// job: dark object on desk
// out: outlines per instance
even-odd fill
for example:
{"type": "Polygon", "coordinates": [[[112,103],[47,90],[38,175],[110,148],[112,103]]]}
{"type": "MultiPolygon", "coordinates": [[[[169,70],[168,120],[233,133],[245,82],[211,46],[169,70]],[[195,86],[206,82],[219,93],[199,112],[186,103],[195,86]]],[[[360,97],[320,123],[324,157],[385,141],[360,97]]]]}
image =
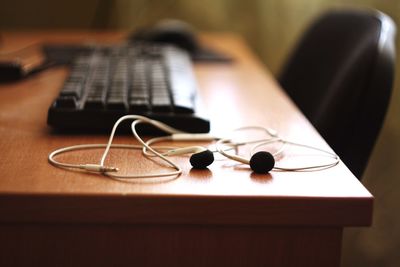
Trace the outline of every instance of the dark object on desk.
{"type": "Polygon", "coordinates": [[[27,76],[28,75],[20,63],[15,61],[10,61],[12,62],[0,62],[0,82],[4,82],[15,81],[27,76]]]}
{"type": "Polygon", "coordinates": [[[83,54],[88,54],[92,53],[97,49],[98,45],[94,44],[61,44],[43,43],[42,46],[42,51],[47,61],[52,62],[56,64],[61,65],[71,64],[75,58],[83,54]]]}
{"type": "Polygon", "coordinates": [[[195,53],[199,46],[197,38],[193,28],[188,24],[181,21],[173,20],[166,20],[158,23],[151,28],[143,29],[139,30],[129,37],[130,40],[134,41],[138,40],[173,44],[191,53],[195,53]]]}
{"type": "Polygon", "coordinates": [[[204,169],[206,168],[214,162],[214,155],[211,151],[207,149],[207,150],[200,152],[192,154],[190,158],[190,163],[194,169],[204,169]]]}
{"type": "Polygon", "coordinates": [[[50,67],[53,66],[53,62],[48,61],[39,51],[40,47],[36,42],[28,46],[15,50],[2,52],[0,55],[0,82],[12,82],[20,80],[50,67]]]}
{"type": "MultiPolygon", "coordinates": [[[[195,113],[196,109],[197,89],[194,75],[189,57],[185,51],[173,46],[142,43],[137,43],[133,46],[99,46],[92,50],[84,51],[74,59],[69,77],[66,80],[58,97],[51,106],[48,113],[48,124],[60,130],[69,130],[81,132],[88,131],[110,131],[117,119],[124,115],[131,114],[141,115],[161,121],[181,130],[191,132],[209,132],[209,121],[195,113]]],[[[155,133],[155,128],[148,126],[141,126],[140,131],[146,133],[155,133]]],[[[125,131],[130,131],[129,125],[125,124],[125,131]]]]}
{"type": "Polygon", "coordinates": [[[131,42],[142,41],[171,44],[175,45],[189,52],[193,60],[197,61],[220,62],[231,62],[232,58],[222,53],[218,52],[206,47],[202,46],[197,37],[194,29],[188,24],[182,21],[176,20],[164,20],[149,28],[140,30],[127,37],[131,42]]]}
{"type": "Polygon", "coordinates": [[[366,166],[374,145],[383,123],[391,94],[394,75],[394,63],[395,59],[394,40],[396,28],[392,20],[386,15],[380,12],[353,10],[340,10],[328,12],[315,21],[300,41],[279,77],[280,84],[299,107],[324,138],[354,174],[360,179],[366,166]]]}
{"type": "Polygon", "coordinates": [[[52,62],[45,61],[37,62],[30,64],[26,64],[18,60],[11,61],[0,61],[0,82],[11,82],[18,81],[36,73],[37,73],[54,65],[52,62]]]}
{"type": "Polygon", "coordinates": [[[272,154],[268,152],[264,151],[259,151],[252,156],[249,163],[251,168],[255,173],[264,174],[265,174],[269,172],[274,168],[275,164],[275,160],[272,154]]]}

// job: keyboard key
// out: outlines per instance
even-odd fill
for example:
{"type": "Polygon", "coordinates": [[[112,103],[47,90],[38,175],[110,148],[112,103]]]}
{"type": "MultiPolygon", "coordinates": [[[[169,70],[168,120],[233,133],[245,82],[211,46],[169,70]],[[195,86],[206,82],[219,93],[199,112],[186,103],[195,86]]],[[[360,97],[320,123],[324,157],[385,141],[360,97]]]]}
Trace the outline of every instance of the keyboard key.
{"type": "Polygon", "coordinates": [[[142,112],[150,110],[150,98],[149,85],[147,75],[147,64],[146,59],[140,58],[136,57],[132,59],[132,64],[130,72],[131,72],[131,78],[132,80],[130,88],[129,99],[129,107],[132,112],[142,112]]]}
{"type": "Polygon", "coordinates": [[[169,68],[169,76],[170,88],[172,96],[174,108],[175,112],[182,113],[193,113],[195,108],[196,86],[194,82],[194,77],[191,71],[190,62],[188,55],[182,54],[177,53],[177,51],[173,49],[169,49],[165,54],[165,59],[169,68]]]}
{"type": "Polygon", "coordinates": [[[108,109],[123,110],[129,109],[128,108],[128,65],[127,58],[117,58],[113,60],[116,60],[115,64],[113,67],[114,72],[111,79],[111,84],[109,92],[108,90],[107,107],[108,109]]]}
{"type": "MultiPolygon", "coordinates": [[[[96,58],[98,59],[93,61],[95,65],[91,74],[88,78],[88,83],[86,84],[87,92],[87,98],[85,99],[84,108],[93,110],[94,109],[99,109],[101,110],[105,108],[106,104],[107,93],[109,84],[109,80],[110,58],[96,58]]],[[[100,55],[95,55],[98,57],[100,55]]]]}
{"type": "Polygon", "coordinates": [[[162,64],[160,60],[153,60],[150,66],[150,71],[151,93],[151,107],[154,112],[172,111],[172,105],[166,76],[165,71],[162,64]]]}
{"type": "Polygon", "coordinates": [[[105,108],[105,104],[107,92],[107,85],[105,82],[102,82],[91,85],[84,105],[85,109],[101,109],[105,108]]]}
{"type": "Polygon", "coordinates": [[[73,80],[68,80],[65,84],[61,92],[60,93],[61,96],[72,96],[78,99],[81,98],[81,94],[83,89],[83,85],[84,85],[82,80],[72,81],[73,80]]]}

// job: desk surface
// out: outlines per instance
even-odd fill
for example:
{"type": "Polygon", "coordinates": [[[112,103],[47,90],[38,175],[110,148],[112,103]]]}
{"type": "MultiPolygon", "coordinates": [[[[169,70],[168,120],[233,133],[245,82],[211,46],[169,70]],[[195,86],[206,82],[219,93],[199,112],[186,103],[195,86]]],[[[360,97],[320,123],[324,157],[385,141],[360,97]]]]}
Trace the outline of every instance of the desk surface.
{"type": "MultiPolygon", "coordinates": [[[[68,70],[64,66],[48,70],[21,82],[0,85],[0,204],[1,222],[91,222],[243,224],[324,225],[357,226],[371,224],[373,197],[350,172],[343,163],[327,170],[312,172],[272,172],[268,175],[253,174],[247,167],[225,160],[218,160],[207,170],[191,170],[187,157],[174,158],[183,168],[183,174],[175,179],[136,180],[129,182],[122,182],[92,174],[68,171],[53,167],[47,161],[47,154],[56,148],[83,143],[105,143],[108,137],[104,135],[55,135],[46,124],[47,109],[57,95],[68,70]]],[[[325,142],[279,87],[273,77],[248,48],[240,37],[229,34],[208,35],[202,36],[206,43],[235,57],[235,64],[197,64],[195,68],[198,79],[203,105],[210,117],[212,132],[224,132],[244,125],[261,125],[274,128],[283,136],[294,141],[329,149],[325,142]]],[[[45,41],[58,42],[117,42],[123,39],[124,33],[6,33],[2,34],[1,52],[15,50],[33,43],[45,41]]],[[[141,173],[166,170],[151,162],[142,160],[139,152],[118,150],[111,153],[110,161],[123,169],[141,173]]],[[[101,150],[70,154],[61,158],[62,160],[98,162],[101,154],[101,150]]],[[[135,143],[132,136],[119,136],[116,141],[120,143],[135,143]]]]}

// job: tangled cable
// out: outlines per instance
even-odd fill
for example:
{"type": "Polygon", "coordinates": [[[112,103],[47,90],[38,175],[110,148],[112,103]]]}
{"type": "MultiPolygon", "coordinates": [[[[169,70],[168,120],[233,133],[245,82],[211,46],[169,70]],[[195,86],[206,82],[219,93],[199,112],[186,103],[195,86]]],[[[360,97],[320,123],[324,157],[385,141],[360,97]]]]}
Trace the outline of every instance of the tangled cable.
{"type": "Polygon", "coordinates": [[[274,130],[263,127],[253,126],[236,129],[236,131],[253,130],[260,130],[267,134],[268,138],[236,142],[231,138],[220,138],[207,134],[196,134],[186,133],[169,126],[164,123],[138,115],[127,115],[118,119],[113,127],[109,138],[107,144],[87,144],[70,146],[58,149],[52,152],[48,156],[48,161],[53,165],[60,168],[71,169],[76,169],[99,173],[113,178],[124,179],[147,178],[178,176],[182,173],[182,168],[167,157],[186,154],[192,154],[189,161],[194,168],[202,169],[208,167],[214,160],[214,153],[219,153],[225,157],[244,164],[248,164],[255,173],[266,173],[272,170],[294,171],[315,170],[333,167],[339,163],[339,157],[334,153],[315,147],[289,141],[282,138],[274,130]],[[105,162],[111,148],[116,148],[142,150],[142,154],[147,157],[157,157],[167,164],[173,171],[160,173],[142,174],[120,174],[118,168],[113,166],[106,166],[105,162]],[[296,167],[294,168],[275,166],[275,158],[282,153],[288,144],[314,150],[325,154],[332,158],[332,162],[324,164],[296,167]],[[98,164],[83,164],[65,163],[55,160],[55,156],[68,152],[96,148],[105,148],[102,156],[98,164]],[[134,120],[131,124],[131,128],[133,135],[140,145],[112,144],[117,129],[121,122],[127,120],[134,120]],[[168,141],[216,141],[215,145],[216,149],[213,151],[201,146],[180,147],[162,146],[155,146],[156,143],[168,141]],[[152,138],[145,142],[137,133],[136,126],[143,123],[150,124],[168,134],[167,136],[152,138]],[[273,143],[280,143],[281,147],[274,153],[263,151],[255,152],[258,148],[273,143]],[[252,144],[251,159],[238,155],[238,147],[252,144]],[[234,154],[227,152],[234,150],[234,154]]]}

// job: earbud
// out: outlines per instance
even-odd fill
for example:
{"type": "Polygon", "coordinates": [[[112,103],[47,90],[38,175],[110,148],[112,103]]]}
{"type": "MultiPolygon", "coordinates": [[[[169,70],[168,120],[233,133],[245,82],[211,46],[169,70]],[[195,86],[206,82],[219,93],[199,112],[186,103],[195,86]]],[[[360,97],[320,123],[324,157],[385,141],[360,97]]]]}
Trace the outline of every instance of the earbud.
{"type": "MultiPolygon", "coordinates": [[[[275,166],[275,161],[274,157],[271,153],[264,151],[260,151],[252,155],[250,159],[241,156],[236,154],[230,154],[220,145],[223,144],[233,147],[237,146],[238,143],[232,143],[230,139],[220,139],[216,144],[217,151],[226,157],[233,160],[241,163],[250,165],[250,168],[256,173],[263,174],[267,173],[272,170],[275,166]]],[[[263,145],[274,142],[278,139],[269,139],[265,140],[256,141],[263,145]]],[[[239,145],[250,144],[251,142],[247,142],[239,143],[239,145]]]]}
{"type": "Polygon", "coordinates": [[[198,153],[192,154],[190,158],[190,162],[193,168],[198,169],[204,169],[214,162],[214,157],[213,153],[209,150],[208,149],[198,153]]]}
{"type": "Polygon", "coordinates": [[[274,168],[275,162],[275,160],[272,154],[268,152],[264,151],[262,151],[255,153],[251,158],[249,164],[252,170],[257,173],[267,173],[274,168]]]}
{"type": "Polygon", "coordinates": [[[242,163],[250,165],[250,167],[254,172],[262,174],[267,173],[273,169],[275,164],[274,156],[270,153],[265,151],[261,151],[256,153],[255,153],[249,160],[243,157],[236,155],[229,155],[228,158],[242,163]]]}
{"type": "Polygon", "coordinates": [[[211,164],[212,164],[214,160],[214,156],[212,152],[206,148],[201,146],[190,146],[192,147],[187,147],[170,150],[163,154],[163,155],[168,156],[179,155],[193,153],[190,158],[190,162],[193,168],[199,169],[203,169],[207,167],[211,164]]]}

